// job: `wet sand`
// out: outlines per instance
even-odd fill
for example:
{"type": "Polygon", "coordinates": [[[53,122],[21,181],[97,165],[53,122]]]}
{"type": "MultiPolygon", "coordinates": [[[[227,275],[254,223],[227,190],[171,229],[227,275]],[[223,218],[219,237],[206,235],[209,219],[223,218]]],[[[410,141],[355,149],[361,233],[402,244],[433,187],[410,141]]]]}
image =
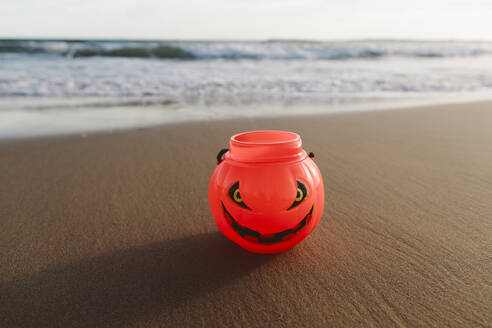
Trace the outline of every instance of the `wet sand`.
{"type": "Polygon", "coordinates": [[[491,327],[492,317],[492,101],[392,111],[267,119],[254,119],[180,124],[121,132],[0,142],[0,327],[165,327],[194,326],[349,327],[491,327]],[[215,165],[215,156],[233,133],[255,129],[278,129],[295,131],[302,136],[305,150],[314,152],[325,181],[325,210],[320,224],[308,238],[292,250],[278,255],[258,255],[245,252],[220,234],[209,212],[207,197],[208,180],[215,165]]]}

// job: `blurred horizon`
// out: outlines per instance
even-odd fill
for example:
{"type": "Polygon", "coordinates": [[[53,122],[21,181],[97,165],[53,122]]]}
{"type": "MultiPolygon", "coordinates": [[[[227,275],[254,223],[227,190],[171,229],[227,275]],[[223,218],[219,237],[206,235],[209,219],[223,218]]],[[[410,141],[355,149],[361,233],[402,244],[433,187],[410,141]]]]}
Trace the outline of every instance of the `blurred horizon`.
{"type": "Polygon", "coordinates": [[[303,39],[299,38],[260,38],[256,39],[252,38],[247,39],[235,38],[222,38],[209,39],[205,38],[201,39],[185,38],[130,38],[122,37],[116,38],[94,37],[20,37],[0,36],[0,41],[59,41],[66,42],[95,41],[126,42],[130,41],[135,42],[237,42],[295,42],[318,43],[341,42],[431,42],[443,42],[488,43],[492,42],[492,38],[469,38],[465,39],[455,38],[369,38],[343,38],[321,39],[307,38],[303,39]]]}

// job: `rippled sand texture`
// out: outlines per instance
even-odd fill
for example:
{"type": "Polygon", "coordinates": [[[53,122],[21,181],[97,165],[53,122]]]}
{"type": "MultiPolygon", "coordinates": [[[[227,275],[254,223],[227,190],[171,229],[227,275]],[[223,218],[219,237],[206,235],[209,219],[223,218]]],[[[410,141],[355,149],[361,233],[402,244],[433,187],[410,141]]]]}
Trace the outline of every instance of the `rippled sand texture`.
{"type": "Polygon", "coordinates": [[[0,143],[0,323],[4,327],[123,327],[233,326],[380,327],[490,327],[492,320],[492,109],[492,102],[398,111],[176,125],[85,137],[59,137],[0,143]],[[246,253],[219,234],[207,205],[207,187],[217,151],[225,146],[230,135],[239,131],[265,128],[292,130],[302,134],[305,150],[314,151],[325,181],[326,195],[325,211],[319,226],[306,240],[291,251],[273,257],[246,253]]]}

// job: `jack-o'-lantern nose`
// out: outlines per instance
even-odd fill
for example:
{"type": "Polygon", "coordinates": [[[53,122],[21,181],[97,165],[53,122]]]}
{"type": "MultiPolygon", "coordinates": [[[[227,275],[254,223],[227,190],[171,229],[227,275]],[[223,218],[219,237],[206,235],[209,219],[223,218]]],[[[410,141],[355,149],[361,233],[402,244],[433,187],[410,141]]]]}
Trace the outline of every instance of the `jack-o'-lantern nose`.
{"type": "Polygon", "coordinates": [[[240,188],[241,196],[246,205],[254,212],[272,216],[285,211],[291,206],[296,197],[297,190],[295,177],[289,172],[288,168],[277,169],[273,170],[261,170],[253,169],[257,173],[252,173],[254,177],[246,179],[240,182],[240,188]]]}

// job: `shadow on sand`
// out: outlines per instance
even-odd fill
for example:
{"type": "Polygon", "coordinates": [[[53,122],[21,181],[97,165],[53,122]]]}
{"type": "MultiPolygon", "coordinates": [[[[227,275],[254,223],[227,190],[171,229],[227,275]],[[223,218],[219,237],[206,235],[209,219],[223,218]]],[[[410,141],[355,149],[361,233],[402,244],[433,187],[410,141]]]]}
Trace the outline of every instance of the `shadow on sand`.
{"type": "Polygon", "coordinates": [[[251,254],[237,247],[216,232],[129,249],[78,262],[6,283],[0,287],[0,325],[4,327],[64,327],[73,326],[86,327],[103,326],[108,327],[124,326],[166,311],[205,292],[214,290],[244,275],[271,260],[274,256],[251,254]]]}

